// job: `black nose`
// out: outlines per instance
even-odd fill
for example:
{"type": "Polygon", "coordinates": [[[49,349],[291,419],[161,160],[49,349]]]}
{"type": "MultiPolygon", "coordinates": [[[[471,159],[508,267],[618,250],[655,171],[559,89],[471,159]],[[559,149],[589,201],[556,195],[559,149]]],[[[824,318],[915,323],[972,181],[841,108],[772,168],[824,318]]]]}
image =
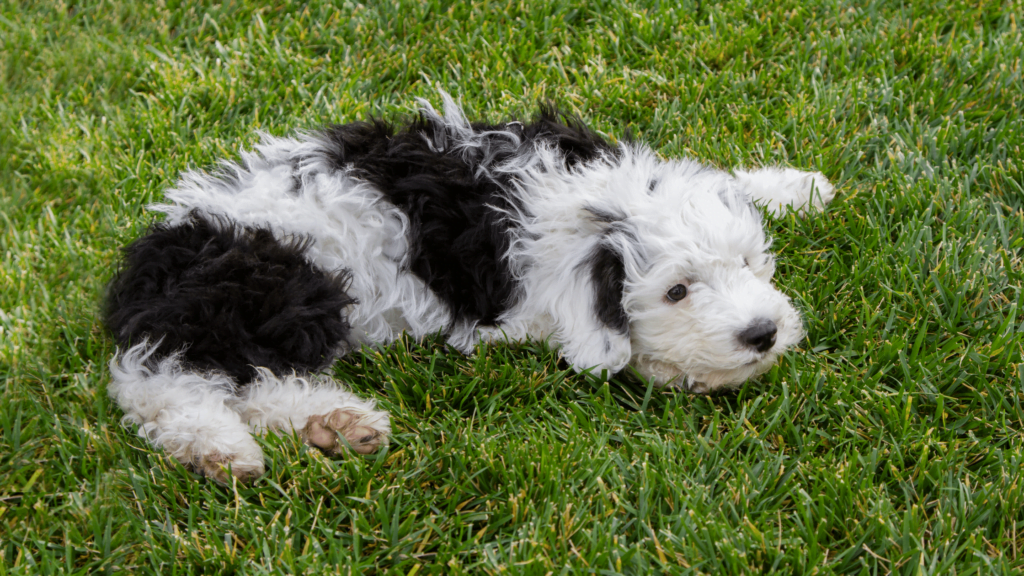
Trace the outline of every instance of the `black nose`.
{"type": "Polygon", "coordinates": [[[767,318],[757,318],[744,330],[738,334],[739,340],[744,344],[753,348],[759,352],[765,352],[773,347],[776,341],[777,327],[773,321],[767,318]]]}

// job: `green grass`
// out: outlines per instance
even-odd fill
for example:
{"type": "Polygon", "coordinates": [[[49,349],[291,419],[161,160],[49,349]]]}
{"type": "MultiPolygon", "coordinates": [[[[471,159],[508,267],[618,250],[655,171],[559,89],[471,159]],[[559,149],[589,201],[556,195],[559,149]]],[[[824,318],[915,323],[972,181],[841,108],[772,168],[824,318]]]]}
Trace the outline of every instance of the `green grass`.
{"type": "Polygon", "coordinates": [[[879,2],[774,0],[767,4],[621,1],[344,3],[302,2],[206,4],[112,0],[50,4],[2,1],[0,7],[0,362],[0,575],[76,573],[555,573],[998,574],[1024,570],[1024,316],[1021,312],[1024,239],[1022,2],[879,2]],[[473,116],[492,120],[530,113],[538,99],[552,98],[611,136],[631,131],[667,157],[692,155],[720,166],[779,164],[822,171],[839,185],[840,196],[822,216],[769,223],[780,258],[777,281],[805,313],[808,338],[769,372],[737,393],[706,397],[654,390],[627,374],[608,381],[566,371],[554,352],[538,344],[490,347],[471,358],[448,352],[440,342],[406,343],[340,360],[335,372],[394,414],[392,447],[374,456],[329,459],[289,436],[264,439],[270,471],[252,486],[221,486],[199,479],[123,427],[105,389],[113,343],[97,320],[100,297],[122,247],[153,220],[143,209],[186,168],[207,166],[256,142],[258,129],[276,134],[409,110],[416,95],[437,101],[436,87],[457,93],[473,116]]]}

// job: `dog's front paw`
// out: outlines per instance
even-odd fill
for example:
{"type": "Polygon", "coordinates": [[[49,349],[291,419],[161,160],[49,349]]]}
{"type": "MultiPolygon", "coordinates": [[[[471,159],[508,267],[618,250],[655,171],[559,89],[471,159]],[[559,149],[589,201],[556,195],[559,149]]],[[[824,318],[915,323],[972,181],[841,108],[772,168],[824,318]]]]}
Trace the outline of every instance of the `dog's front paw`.
{"type": "Polygon", "coordinates": [[[369,411],[353,408],[338,408],[324,415],[311,416],[302,432],[303,439],[310,445],[319,448],[329,455],[339,454],[345,447],[346,443],[354,451],[360,454],[371,454],[386,444],[390,430],[387,413],[376,411],[369,411]],[[344,443],[340,441],[339,435],[344,438],[344,443]]]}
{"type": "Polygon", "coordinates": [[[562,353],[565,358],[577,372],[591,368],[594,375],[599,375],[602,370],[606,370],[611,374],[617,373],[627,365],[631,356],[631,344],[628,336],[612,332],[608,330],[599,330],[589,334],[587,338],[573,346],[567,344],[563,346],[562,353]]]}

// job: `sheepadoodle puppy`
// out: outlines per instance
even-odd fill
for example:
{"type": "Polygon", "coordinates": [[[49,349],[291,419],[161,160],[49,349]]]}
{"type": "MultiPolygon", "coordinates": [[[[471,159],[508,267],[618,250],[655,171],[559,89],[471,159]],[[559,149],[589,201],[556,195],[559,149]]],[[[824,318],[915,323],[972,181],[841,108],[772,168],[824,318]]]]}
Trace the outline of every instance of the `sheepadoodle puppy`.
{"type": "Polygon", "coordinates": [[[546,108],[530,123],[472,124],[446,93],[443,115],[423,100],[417,118],[402,129],[378,120],[340,125],[290,138],[267,137],[249,153],[211,173],[189,171],[154,209],[166,217],[124,250],[124,262],[109,287],[106,320],[120,347],[111,363],[110,393],[144,437],[192,468],[221,481],[254,478],[264,472],[264,456],[252,435],[270,429],[297,432],[306,442],[331,454],[346,449],[368,454],[388,442],[389,416],[319,372],[339,356],[361,345],[386,345],[405,331],[415,338],[442,331],[454,348],[469,354],[480,341],[547,339],[575,369],[618,372],[628,365],[653,382],[699,393],[735,386],[764,371],[802,336],[801,318],[787,297],[771,285],[774,263],[757,204],[774,214],[820,208],[833,197],[833,188],[821,174],[774,168],[727,173],[688,159],[666,161],[638,143],[611,144],[574,118],[546,108]]]}

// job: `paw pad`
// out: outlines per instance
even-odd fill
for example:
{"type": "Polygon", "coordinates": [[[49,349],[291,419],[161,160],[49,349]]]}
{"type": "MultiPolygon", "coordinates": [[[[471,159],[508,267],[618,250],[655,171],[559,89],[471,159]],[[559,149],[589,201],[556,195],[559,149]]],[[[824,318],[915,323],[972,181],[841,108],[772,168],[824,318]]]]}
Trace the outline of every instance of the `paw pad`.
{"type": "Polygon", "coordinates": [[[321,449],[328,454],[334,455],[340,453],[345,447],[345,442],[354,451],[360,454],[370,454],[379,449],[386,441],[386,434],[364,423],[366,414],[348,409],[337,409],[325,415],[314,415],[309,418],[303,432],[303,436],[308,444],[321,449]],[[339,438],[339,434],[345,439],[344,443],[339,438]]]}

